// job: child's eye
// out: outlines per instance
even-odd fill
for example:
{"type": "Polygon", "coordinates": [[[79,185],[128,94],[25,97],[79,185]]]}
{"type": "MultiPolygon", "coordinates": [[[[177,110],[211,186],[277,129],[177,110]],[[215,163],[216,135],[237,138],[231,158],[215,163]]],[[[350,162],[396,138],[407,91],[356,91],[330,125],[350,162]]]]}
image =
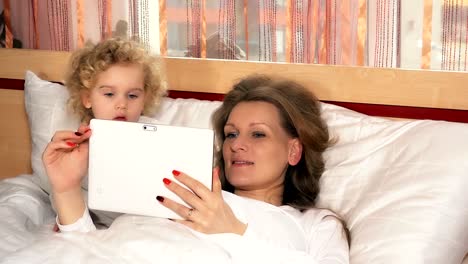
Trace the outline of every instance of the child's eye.
{"type": "Polygon", "coordinates": [[[253,132],[252,135],[254,138],[262,138],[266,136],[265,133],[261,132],[253,132]]]}
{"type": "Polygon", "coordinates": [[[109,97],[111,97],[115,94],[108,92],[110,93],[104,93],[104,96],[109,97]]]}
{"type": "Polygon", "coordinates": [[[135,99],[139,97],[138,95],[134,94],[130,94],[127,96],[131,99],[135,99]]]}
{"type": "Polygon", "coordinates": [[[238,134],[239,133],[232,132],[229,132],[225,133],[225,138],[228,139],[236,138],[238,134]]]}

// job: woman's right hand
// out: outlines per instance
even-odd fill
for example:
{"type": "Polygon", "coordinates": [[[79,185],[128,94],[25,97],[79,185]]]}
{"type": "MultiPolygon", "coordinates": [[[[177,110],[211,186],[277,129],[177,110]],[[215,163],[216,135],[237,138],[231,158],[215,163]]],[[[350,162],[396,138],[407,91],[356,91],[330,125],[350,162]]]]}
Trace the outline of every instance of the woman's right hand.
{"type": "Polygon", "coordinates": [[[91,131],[87,125],[81,125],[77,131],[57,131],[54,135],[43,153],[42,158],[53,192],[56,194],[64,193],[81,187],[81,181],[86,174],[88,166],[89,145],[88,140],[91,135],[91,131]]]}

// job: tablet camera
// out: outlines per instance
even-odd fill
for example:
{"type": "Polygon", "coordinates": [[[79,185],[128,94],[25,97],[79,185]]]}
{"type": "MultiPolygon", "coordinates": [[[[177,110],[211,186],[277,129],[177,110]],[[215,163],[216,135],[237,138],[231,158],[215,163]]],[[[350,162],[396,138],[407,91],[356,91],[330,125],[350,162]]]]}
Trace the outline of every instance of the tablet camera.
{"type": "Polygon", "coordinates": [[[143,125],[143,130],[148,131],[153,131],[153,132],[157,131],[157,126],[149,125],[143,125]]]}

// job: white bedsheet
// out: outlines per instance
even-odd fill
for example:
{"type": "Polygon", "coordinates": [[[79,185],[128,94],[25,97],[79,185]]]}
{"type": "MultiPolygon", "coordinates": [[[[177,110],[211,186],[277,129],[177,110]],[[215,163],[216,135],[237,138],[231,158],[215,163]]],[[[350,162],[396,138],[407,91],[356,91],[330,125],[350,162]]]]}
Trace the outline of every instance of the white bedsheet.
{"type": "Polygon", "coordinates": [[[0,184],[0,260],[15,251],[26,247],[36,242],[39,237],[52,233],[52,227],[54,223],[54,213],[51,208],[47,195],[31,181],[31,175],[21,175],[17,177],[1,181],[0,184]]]}
{"type": "Polygon", "coordinates": [[[264,263],[315,263],[310,257],[299,251],[281,249],[253,241],[241,241],[239,236],[229,234],[210,236],[198,234],[181,225],[166,219],[126,215],[117,218],[109,229],[96,231],[91,233],[56,233],[52,231],[55,220],[55,216],[49,203],[48,198],[31,180],[30,174],[21,176],[0,182],[0,263],[264,263]],[[242,247],[236,248],[239,243],[243,243],[242,247]],[[247,247],[245,243],[252,243],[247,247]]]}

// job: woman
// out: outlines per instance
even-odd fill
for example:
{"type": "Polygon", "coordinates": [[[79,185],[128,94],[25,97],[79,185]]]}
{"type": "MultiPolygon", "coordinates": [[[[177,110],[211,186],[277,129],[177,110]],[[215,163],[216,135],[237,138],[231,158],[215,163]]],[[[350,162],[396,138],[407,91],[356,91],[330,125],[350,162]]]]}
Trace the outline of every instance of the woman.
{"type": "MultiPolygon", "coordinates": [[[[318,263],[349,263],[348,244],[345,229],[336,215],[328,210],[314,208],[316,198],[319,191],[319,180],[324,170],[323,153],[330,144],[328,129],[320,114],[320,103],[312,93],[297,83],[286,80],[279,80],[263,76],[252,76],[238,82],[226,96],[221,107],[213,114],[213,123],[218,142],[217,161],[218,168],[214,170],[212,191],[208,189],[187,175],[176,170],[172,171],[176,182],[166,178],[163,183],[172,191],[182,198],[191,208],[182,205],[162,196],[157,197],[158,201],[184,218],[186,220],[174,220],[199,232],[207,234],[237,234],[235,249],[264,244],[303,252],[318,263]],[[193,191],[189,191],[177,183],[178,181],[193,191]],[[257,243],[248,243],[253,240],[257,243]]],[[[228,242],[223,237],[219,242],[225,247],[228,242]]]]}

